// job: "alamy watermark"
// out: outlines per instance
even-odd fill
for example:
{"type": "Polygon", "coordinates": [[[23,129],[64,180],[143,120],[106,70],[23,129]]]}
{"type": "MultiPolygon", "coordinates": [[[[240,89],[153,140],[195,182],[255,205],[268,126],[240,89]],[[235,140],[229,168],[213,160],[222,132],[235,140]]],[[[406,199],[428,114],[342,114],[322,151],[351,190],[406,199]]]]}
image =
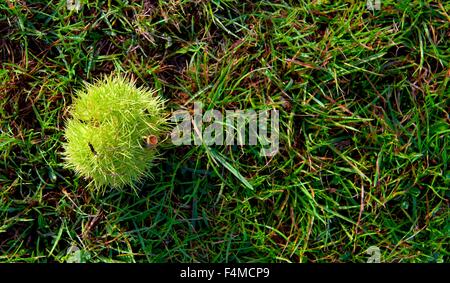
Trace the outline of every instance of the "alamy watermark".
{"type": "Polygon", "coordinates": [[[381,0],[367,0],[366,5],[368,10],[374,11],[375,10],[381,10],[381,0]]]}
{"type": "Polygon", "coordinates": [[[262,110],[256,111],[252,109],[242,110],[227,110],[223,113],[214,109],[209,109],[203,113],[203,104],[195,101],[194,106],[193,113],[186,110],[179,110],[174,112],[171,118],[172,122],[178,123],[173,129],[171,133],[172,143],[176,145],[204,145],[208,146],[213,145],[251,145],[249,146],[261,145],[260,155],[265,156],[273,156],[279,151],[279,114],[278,110],[262,110]]]}
{"type": "MultiPolygon", "coordinates": [[[[71,11],[73,10],[78,11],[81,9],[81,0],[66,0],[66,5],[68,10],[71,11]]],[[[381,0],[367,0],[366,5],[367,9],[372,11],[381,9],[381,0]]]]}
{"type": "Polygon", "coordinates": [[[370,256],[367,261],[367,263],[380,263],[381,261],[381,254],[380,249],[376,246],[371,246],[366,250],[366,254],[369,254],[370,256]]]}
{"type": "Polygon", "coordinates": [[[66,0],[66,6],[69,11],[76,10],[74,11],[79,11],[81,8],[81,0],[66,0]]]}

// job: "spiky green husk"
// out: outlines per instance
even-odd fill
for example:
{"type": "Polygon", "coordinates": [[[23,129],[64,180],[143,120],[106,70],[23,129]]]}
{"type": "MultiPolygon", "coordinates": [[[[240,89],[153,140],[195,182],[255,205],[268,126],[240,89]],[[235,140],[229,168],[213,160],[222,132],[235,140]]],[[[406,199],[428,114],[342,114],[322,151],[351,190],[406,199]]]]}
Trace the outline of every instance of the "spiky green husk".
{"type": "Polygon", "coordinates": [[[92,181],[96,188],[102,188],[109,186],[116,188],[121,188],[127,185],[132,185],[141,180],[144,176],[149,174],[149,169],[155,156],[156,149],[145,145],[145,136],[154,135],[159,138],[165,129],[166,125],[163,102],[154,91],[147,88],[137,88],[133,81],[120,76],[107,76],[93,84],[87,84],[85,89],[78,92],[70,111],[71,117],[66,124],[65,136],[67,141],[64,145],[65,153],[66,167],[72,169],[85,178],[92,181]]]}

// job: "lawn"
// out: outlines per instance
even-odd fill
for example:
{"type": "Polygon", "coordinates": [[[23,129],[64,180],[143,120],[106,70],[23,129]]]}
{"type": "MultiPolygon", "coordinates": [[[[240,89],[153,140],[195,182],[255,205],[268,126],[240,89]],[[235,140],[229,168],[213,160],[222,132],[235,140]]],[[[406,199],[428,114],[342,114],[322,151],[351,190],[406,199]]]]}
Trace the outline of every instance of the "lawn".
{"type": "Polygon", "coordinates": [[[368,262],[370,255],[367,250],[379,249],[381,262],[450,262],[450,166],[450,42],[450,1],[382,0],[379,8],[368,9],[365,1],[279,0],[275,1],[227,0],[167,0],[81,1],[80,11],[68,9],[65,1],[0,0],[0,262],[226,262],[235,263],[288,262],[317,263],[340,262],[368,262]],[[131,188],[96,190],[86,180],[64,166],[65,126],[76,91],[108,74],[125,74],[135,79],[137,85],[154,89],[166,102],[166,111],[192,110],[196,102],[221,112],[240,109],[277,110],[279,114],[279,150],[274,156],[261,156],[261,145],[174,145],[168,137],[158,145],[158,157],[148,178],[131,188]]]}

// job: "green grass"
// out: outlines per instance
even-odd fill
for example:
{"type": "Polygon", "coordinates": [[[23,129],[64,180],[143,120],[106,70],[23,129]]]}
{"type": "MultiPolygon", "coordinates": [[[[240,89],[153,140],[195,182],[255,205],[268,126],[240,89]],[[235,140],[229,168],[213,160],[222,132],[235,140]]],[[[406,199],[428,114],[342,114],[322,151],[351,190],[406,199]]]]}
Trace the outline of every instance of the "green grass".
{"type": "Polygon", "coordinates": [[[364,252],[371,246],[379,246],[383,262],[449,262],[450,116],[450,4],[446,1],[382,1],[381,11],[367,11],[365,1],[201,1],[174,0],[84,1],[81,12],[67,11],[64,1],[0,0],[0,42],[1,46],[0,97],[0,262],[64,262],[70,259],[66,251],[72,246],[79,247],[84,262],[366,262],[369,256],[364,252]],[[82,85],[110,72],[127,73],[136,77],[138,85],[155,88],[168,102],[168,110],[191,109],[196,100],[213,109],[276,109],[280,111],[280,151],[274,157],[260,157],[259,146],[174,146],[168,142],[160,147],[161,158],[152,169],[154,179],[145,181],[136,193],[132,190],[109,190],[103,196],[86,189],[88,183],[63,167],[64,124],[74,94],[82,85]]]}

